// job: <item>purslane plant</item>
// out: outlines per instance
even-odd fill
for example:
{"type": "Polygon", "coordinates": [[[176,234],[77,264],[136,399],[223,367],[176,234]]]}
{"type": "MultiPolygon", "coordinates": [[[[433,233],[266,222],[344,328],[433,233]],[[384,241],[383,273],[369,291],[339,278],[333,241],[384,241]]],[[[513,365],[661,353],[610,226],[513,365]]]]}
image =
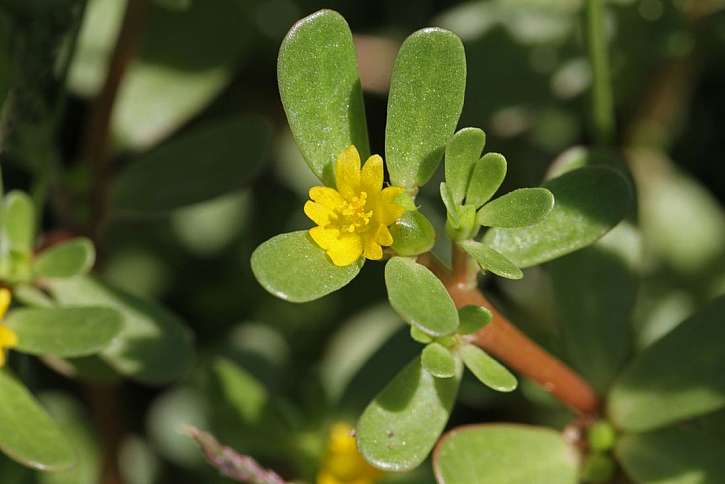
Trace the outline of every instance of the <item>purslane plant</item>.
{"type": "MultiPolygon", "coordinates": [[[[280,48],[278,67],[280,94],[293,135],[310,169],[326,186],[312,188],[304,212],[318,225],[311,229],[279,235],[260,245],[250,259],[256,279],[270,292],[291,302],[311,301],[344,287],[357,275],[366,259],[386,259],[385,282],[391,307],[411,326],[411,338],[425,345],[420,354],[401,371],[368,406],[356,425],[357,444],[366,459],[380,469],[402,471],[416,468],[429,454],[444,428],[456,398],[464,366],[482,382],[497,391],[513,391],[517,380],[497,359],[540,384],[587,419],[594,418],[599,410],[598,396],[585,381],[507,322],[477,289],[477,275],[484,271],[515,280],[523,276],[521,269],[549,261],[593,243],[623,219],[631,202],[630,188],[625,178],[609,167],[580,164],[565,167],[542,187],[517,189],[492,200],[506,175],[506,159],[498,153],[484,153],[485,133],[478,128],[466,128],[454,133],[463,105],[466,65],[463,44],[453,33],[435,28],[420,30],[406,39],[397,55],[391,81],[384,149],[391,185],[383,189],[383,159],[372,155],[361,169],[359,161],[369,153],[363,104],[352,36],[345,20],[338,13],[324,9],[296,23],[280,48]],[[436,235],[431,224],[417,209],[417,190],[431,179],[445,156],[445,179],[439,189],[447,214],[446,233],[453,245],[451,269],[430,252],[436,235]]],[[[562,477],[576,475],[575,467],[565,462],[562,477]]],[[[465,482],[449,478],[444,482],[465,482]]]]}

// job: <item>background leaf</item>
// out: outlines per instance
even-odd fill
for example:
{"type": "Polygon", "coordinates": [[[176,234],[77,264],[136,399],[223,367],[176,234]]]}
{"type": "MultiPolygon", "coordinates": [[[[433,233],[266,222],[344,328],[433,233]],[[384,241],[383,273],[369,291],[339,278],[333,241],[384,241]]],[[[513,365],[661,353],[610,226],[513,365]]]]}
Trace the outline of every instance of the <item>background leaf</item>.
{"type": "Polygon", "coordinates": [[[351,32],[344,18],[336,12],[329,10],[320,10],[296,23],[285,38],[280,48],[278,62],[278,78],[280,94],[292,133],[310,169],[328,186],[334,186],[334,163],[338,155],[351,144],[356,146],[363,161],[369,156],[367,128],[355,50],[351,32]]]}
{"type": "Polygon", "coordinates": [[[70,240],[53,246],[39,253],[36,258],[33,264],[33,270],[36,276],[51,278],[65,278],[87,273],[92,267],[95,261],[95,250],[93,244],[89,239],[81,237],[70,240]]]}
{"type": "Polygon", "coordinates": [[[259,246],[252,255],[251,262],[252,270],[259,283],[269,292],[282,299],[292,302],[306,302],[320,298],[345,286],[358,274],[363,264],[363,259],[344,267],[334,265],[324,251],[312,241],[305,230],[275,236],[259,246]]]}
{"type": "Polygon", "coordinates": [[[462,110],[466,77],[466,62],[464,49],[460,39],[453,33],[437,28],[418,30],[405,40],[398,53],[393,70],[389,93],[385,141],[385,154],[392,184],[409,188],[425,184],[434,173],[443,155],[445,147],[455,129],[462,110]]]}

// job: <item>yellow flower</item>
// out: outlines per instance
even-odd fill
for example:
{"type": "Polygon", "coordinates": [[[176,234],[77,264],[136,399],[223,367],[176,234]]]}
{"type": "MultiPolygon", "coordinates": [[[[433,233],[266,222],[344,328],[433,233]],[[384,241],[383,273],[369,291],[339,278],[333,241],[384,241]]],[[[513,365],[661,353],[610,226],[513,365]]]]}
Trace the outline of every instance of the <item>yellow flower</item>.
{"type": "Polygon", "coordinates": [[[346,266],[352,264],[362,256],[374,260],[382,259],[382,247],[393,245],[393,237],[387,228],[403,215],[404,208],[394,202],[395,197],[404,191],[401,187],[388,187],[383,189],[383,159],[378,155],[373,155],[367,160],[362,168],[359,154],[355,146],[351,145],[338,156],[335,168],[337,189],[320,186],[312,187],[309,192],[310,201],[305,202],[304,212],[317,226],[309,230],[309,235],[326,252],[336,266],[346,266]]]}
{"type": "Polygon", "coordinates": [[[327,452],[317,479],[317,484],[374,484],[378,478],[382,476],[382,472],[368,464],[363,458],[358,451],[351,427],[345,423],[336,423],[331,427],[327,452]]]}
{"type": "MultiPolygon", "coordinates": [[[[17,346],[18,339],[16,333],[7,326],[0,323],[0,368],[4,366],[6,361],[6,353],[7,349],[17,346]]],[[[11,292],[6,288],[0,288],[0,319],[2,319],[10,306],[11,298],[11,292]]]]}

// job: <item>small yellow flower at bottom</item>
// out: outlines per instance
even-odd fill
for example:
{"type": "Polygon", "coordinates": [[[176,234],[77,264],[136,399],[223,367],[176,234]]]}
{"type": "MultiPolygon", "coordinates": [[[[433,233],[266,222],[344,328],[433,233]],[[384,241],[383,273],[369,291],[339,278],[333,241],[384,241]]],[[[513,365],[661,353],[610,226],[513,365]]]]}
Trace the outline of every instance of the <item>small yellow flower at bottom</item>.
{"type": "Polygon", "coordinates": [[[335,168],[337,189],[319,186],[311,188],[309,192],[310,201],[305,202],[304,212],[317,226],[309,230],[310,236],[328,255],[336,266],[348,266],[363,256],[368,259],[379,260],[383,257],[382,247],[393,245],[393,238],[388,227],[403,215],[405,209],[393,201],[404,189],[400,187],[383,187],[383,159],[378,155],[370,156],[362,167],[359,154],[355,146],[351,145],[338,156],[335,168]]]}
{"type": "Polygon", "coordinates": [[[317,484],[373,484],[384,474],[366,462],[359,452],[352,431],[352,427],[345,423],[340,422],[333,425],[330,431],[327,452],[317,479],[317,484]]]}
{"type": "MultiPolygon", "coordinates": [[[[0,368],[4,366],[6,361],[6,355],[7,349],[13,348],[17,346],[18,340],[16,333],[4,324],[0,323],[0,368]]],[[[3,319],[11,302],[11,293],[9,289],[5,288],[0,288],[0,319],[3,319]]]]}

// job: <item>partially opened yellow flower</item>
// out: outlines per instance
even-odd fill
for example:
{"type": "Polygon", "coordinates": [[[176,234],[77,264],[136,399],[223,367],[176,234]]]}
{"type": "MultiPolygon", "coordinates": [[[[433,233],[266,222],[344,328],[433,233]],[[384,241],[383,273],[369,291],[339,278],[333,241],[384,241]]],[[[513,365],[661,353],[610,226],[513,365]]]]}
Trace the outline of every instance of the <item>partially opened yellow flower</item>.
{"type": "MultiPolygon", "coordinates": [[[[14,348],[17,344],[18,340],[15,332],[4,324],[0,323],[0,368],[4,366],[6,361],[6,355],[7,349],[14,348]]],[[[11,292],[6,288],[0,288],[0,320],[4,317],[10,305],[11,299],[11,292]]]]}
{"type": "Polygon", "coordinates": [[[337,189],[320,186],[312,187],[309,192],[310,200],[304,206],[305,214],[318,225],[309,231],[310,236],[325,251],[336,266],[348,266],[363,256],[368,259],[379,260],[383,257],[382,247],[393,245],[393,238],[388,227],[401,217],[405,210],[393,200],[405,190],[399,187],[387,187],[383,189],[383,159],[378,155],[370,156],[362,167],[359,154],[355,146],[351,145],[338,156],[335,168],[337,189]]]}
{"type": "Polygon", "coordinates": [[[317,484],[373,484],[384,474],[366,462],[358,450],[351,426],[344,422],[340,422],[333,425],[330,431],[327,452],[317,479],[317,484]]]}

